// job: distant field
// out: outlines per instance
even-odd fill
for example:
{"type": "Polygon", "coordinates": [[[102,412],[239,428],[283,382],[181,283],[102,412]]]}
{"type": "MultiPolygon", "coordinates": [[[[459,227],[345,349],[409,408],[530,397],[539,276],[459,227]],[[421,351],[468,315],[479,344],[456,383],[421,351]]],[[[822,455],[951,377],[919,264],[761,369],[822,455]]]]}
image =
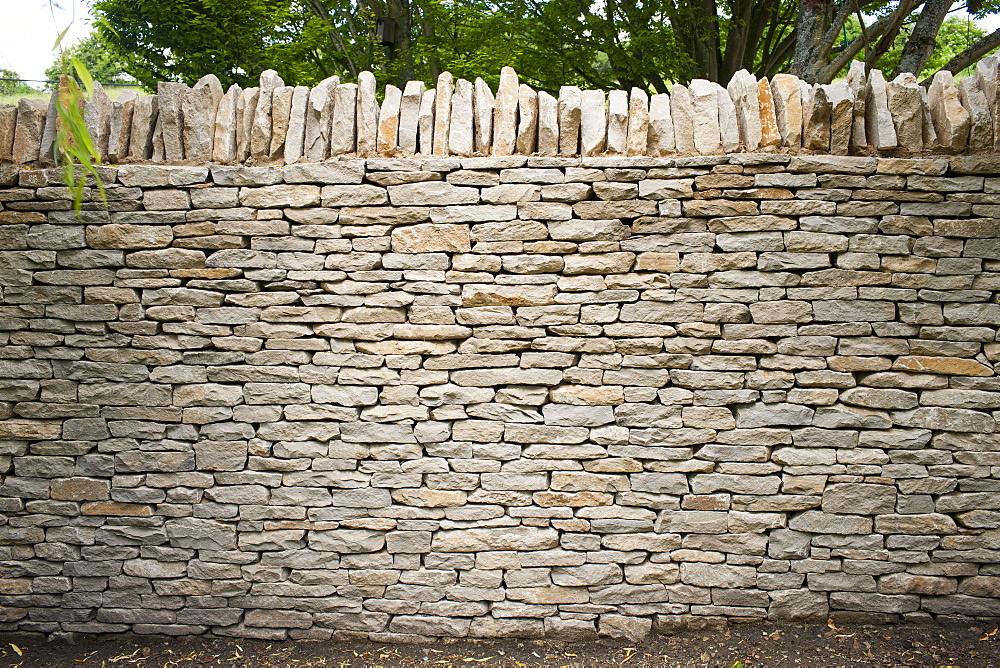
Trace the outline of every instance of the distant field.
{"type": "MultiPolygon", "coordinates": [[[[0,104],[17,104],[18,100],[22,98],[49,99],[50,92],[45,91],[36,91],[25,94],[5,95],[0,95],[0,104]]],[[[116,100],[125,90],[131,90],[135,92],[139,95],[147,95],[144,91],[137,87],[113,86],[109,86],[104,89],[111,99],[116,100]]]]}

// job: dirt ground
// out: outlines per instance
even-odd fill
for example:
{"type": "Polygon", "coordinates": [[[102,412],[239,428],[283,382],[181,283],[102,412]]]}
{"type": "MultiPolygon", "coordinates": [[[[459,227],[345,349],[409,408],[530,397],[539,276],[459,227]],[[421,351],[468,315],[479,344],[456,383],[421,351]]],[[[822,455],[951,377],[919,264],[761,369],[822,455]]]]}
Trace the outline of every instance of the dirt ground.
{"type": "Polygon", "coordinates": [[[514,640],[492,641],[459,641],[429,645],[391,645],[362,642],[343,643],[308,641],[273,642],[202,637],[176,639],[127,635],[82,639],[78,643],[48,642],[40,638],[0,637],[0,665],[26,667],[53,666],[170,668],[214,666],[333,668],[393,666],[427,666],[431,668],[490,666],[516,667],[535,666],[699,666],[733,668],[860,666],[910,666],[987,668],[1000,665],[1000,633],[993,627],[973,623],[943,626],[802,626],[767,624],[733,625],[726,631],[704,631],[652,638],[642,644],[608,640],[580,643],[514,640]]]}

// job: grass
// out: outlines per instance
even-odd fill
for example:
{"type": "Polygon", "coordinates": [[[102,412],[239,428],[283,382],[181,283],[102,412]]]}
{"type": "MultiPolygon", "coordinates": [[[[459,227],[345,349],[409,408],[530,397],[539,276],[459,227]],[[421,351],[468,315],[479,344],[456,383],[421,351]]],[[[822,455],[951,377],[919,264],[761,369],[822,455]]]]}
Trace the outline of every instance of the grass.
{"type": "MultiPolygon", "coordinates": [[[[21,93],[10,95],[0,95],[0,104],[9,104],[16,105],[20,99],[24,98],[48,100],[51,92],[32,90],[21,93]]],[[[112,101],[116,100],[124,91],[131,90],[140,95],[148,95],[142,89],[137,87],[115,86],[109,86],[104,89],[112,101]]]]}

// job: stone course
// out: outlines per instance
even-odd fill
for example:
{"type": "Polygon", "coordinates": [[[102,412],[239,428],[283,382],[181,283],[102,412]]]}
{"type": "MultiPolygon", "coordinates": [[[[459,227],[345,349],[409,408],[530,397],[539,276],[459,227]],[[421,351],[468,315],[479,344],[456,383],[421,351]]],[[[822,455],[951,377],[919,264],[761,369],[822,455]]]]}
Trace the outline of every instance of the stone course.
{"type": "MultiPolygon", "coordinates": [[[[53,634],[122,632],[398,642],[443,637],[628,638],[737,619],[885,621],[1000,616],[1000,159],[980,155],[912,159],[750,153],[703,157],[545,157],[350,159],[278,167],[126,165],[100,168],[107,187],[107,211],[90,187],[78,218],[57,170],[0,170],[0,630],[53,634]]],[[[693,85],[686,107],[655,103],[651,124],[708,104],[722,90],[693,85]]],[[[580,91],[566,91],[539,114],[538,125],[580,116],[580,91]]],[[[266,95],[323,115],[327,108],[304,105],[272,81],[266,95]]],[[[786,90],[773,98],[779,130],[793,117],[786,90]]],[[[516,77],[495,101],[508,115],[519,103],[516,77]]],[[[615,145],[622,140],[624,100],[615,98],[615,145]]],[[[420,91],[407,89],[404,117],[415,118],[420,91]]],[[[738,84],[738,100],[758,98],[749,81],[738,84]]],[[[944,91],[933,103],[947,108],[959,98],[944,91]]],[[[371,126],[376,143],[392,134],[371,126]]]]}

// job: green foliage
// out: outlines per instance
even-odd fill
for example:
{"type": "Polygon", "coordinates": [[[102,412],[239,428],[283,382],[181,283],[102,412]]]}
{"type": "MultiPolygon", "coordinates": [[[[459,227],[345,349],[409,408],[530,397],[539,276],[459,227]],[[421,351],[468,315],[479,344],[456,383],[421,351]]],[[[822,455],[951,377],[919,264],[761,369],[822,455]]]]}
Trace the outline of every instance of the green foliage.
{"type": "Polygon", "coordinates": [[[3,79],[19,79],[20,75],[16,72],[10,69],[0,68],[0,96],[10,96],[27,97],[37,95],[37,91],[25,82],[18,81],[2,80],[3,79]]]}
{"type": "MultiPolygon", "coordinates": [[[[935,41],[935,47],[921,73],[916,77],[919,81],[931,76],[956,55],[987,34],[975,21],[966,16],[949,16],[942,24],[935,41]]],[[[895,70],[903,53],[903,49],[912,27],[912,23],[904,26],[894,40],[891,48],[875,63],[874,67],[880,69],[887,75],[895,70]]],[[[848,41],[861,35],[857,19],[852,17],[845,28],[848,41]]],[[[841,76],[846,75],[847,67],[841,72],[841,76]]],[[[857,58],[864,59],[863,51],[857,58]]]]}
{"type": "Polygon", "coordinates": [[[320,78],[315,52],[325,35],[317,18],[290,0],[97,0],[91,8],[99,20],[98,31],[100,38],[124,61],[126,70],[147,89],[154,90],[158,81],[172,80],[193,83],[207,73],[215,73],[225,86],[234,83],[253,86],[260,71],[273,67],[290,84],[312,84],[320,78]]]}
{"type": "MultiPolygon", "coordinates": [[[[65,57],[70,60],[75,59],[83,64],[94,80],[104,83],[129,83],[135,80],[128,72],[126,63],[102,41],[97,32],[93,32],[84,39],[75,45],[65,50],[65,57]]],[[[56,83],[60,75],[64,73],[62,57],[58,57],[53,64],[45,72],[46,78],[56,83]]],[[[58,84],[53,82],[49,87],[55,89],[58,84]]]]}

